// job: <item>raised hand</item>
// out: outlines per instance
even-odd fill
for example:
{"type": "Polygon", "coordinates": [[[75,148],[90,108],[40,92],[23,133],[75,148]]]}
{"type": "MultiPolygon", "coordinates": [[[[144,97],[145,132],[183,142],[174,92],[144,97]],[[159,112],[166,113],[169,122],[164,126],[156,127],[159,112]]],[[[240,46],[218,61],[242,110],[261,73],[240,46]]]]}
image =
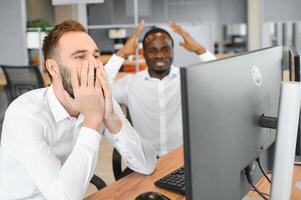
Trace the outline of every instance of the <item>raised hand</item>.
{"type": "Polygon", "coordinates": [[[183,46],[185,49],[191,52],[193,52],[199,55],[200,55],[206,52],[206,49],[194,39],[190,36],[190,34],[186,32],[183,28],[174,22],[172,21],[171,20],[168,24],[168,25],[173,31],[182,36],[184,40],[182,41],[180,41],[179,45],[183,46]]]}
{"type": "Polygon", "coordinates": [[[135,54],[135,50],[137,47],[138,46],[137,41],[138,37],[142,30],[144,26],[144,20],[142,20],[137,26],[128,39],[126,43],[116,54],[118,56],[125,58],[131,55],[135,54]]]}

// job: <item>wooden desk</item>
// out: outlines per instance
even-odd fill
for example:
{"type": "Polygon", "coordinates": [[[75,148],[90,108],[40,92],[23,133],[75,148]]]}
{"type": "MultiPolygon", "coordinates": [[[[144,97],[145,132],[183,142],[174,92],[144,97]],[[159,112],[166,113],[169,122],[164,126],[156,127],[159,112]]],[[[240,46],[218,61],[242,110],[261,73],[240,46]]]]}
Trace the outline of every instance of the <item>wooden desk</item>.
{"type": "MultiPolygon", "coordinates": [[[[136,173],[134,173],[114,183],[86,198],[86,200],[115,199],[133,200],[140,194],[144,192],[151,191],[155,191],[163,194],[169,197],[170,199],[175,200],[185,199],[185,197],[181,195],[164,190],[156,187],[154,184],[155,181],[168,174],[178,168],[183,166],[183,148],[181,147],[165,156],[161,157],[158,161],[156,169],[154,173],[150,176],[146,176],[136,173]]],[[[296,200],[301,199],[301,190],[298,190],[295,186],[296,181],[301,181],[301,166],[296,165],[294,168],[292,191],[291,200],[296,200]]],[[[257,185],[258,189],[261,191],[269,194],[270,190],[270,184],[264,178],[259,181],[257,185]]],[[[246,195],[249,197],[259,197],[257,193],[251,191],[246,195]]]]}
{"type": "Polygon", "coordinates": [[[6,79],[4,73],[0,73],[0,88],[4,87],[6,84],[6,79]]]}
{"type": "Polygon", "coordinates": [[[181,195],[164,190],[157,187],[154,184],[155,181],[168,174],[176,169],[184,165],[183,158],[183,148],[181,147],[165,156],[161,157],[158,161],[156,169],[152,175],[148,176],[142,175],[137,173],[133,173],[126,177],[121,179],[114,183],[86,198],[86,200],[107,199],[112,199],[133,200],[140,194],[144,192],[151,191],[155,191],[163,194],[167,196],[173,200],[177,199],[185,199],[185,197],[181,195]]]}

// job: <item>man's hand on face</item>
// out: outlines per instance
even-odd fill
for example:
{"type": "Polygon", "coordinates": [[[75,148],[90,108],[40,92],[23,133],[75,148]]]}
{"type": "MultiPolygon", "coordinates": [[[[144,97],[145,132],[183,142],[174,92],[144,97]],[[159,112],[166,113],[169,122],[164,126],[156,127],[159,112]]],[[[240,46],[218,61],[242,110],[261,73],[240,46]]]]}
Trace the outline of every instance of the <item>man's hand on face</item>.
{"type": "Polygon", "coordinates": [[[131,55],[135,54],[135,50],[137,47],[137,41],[138,37],[142,30],[144,26],[144,20],[142,20],[137,26],[134,31],[128,39],[126,43],[123,48],[122,48],[115,54],[118,56],[123,58],[127,58],[130,54],[131,55]]]}
{"type": "Polygon", "coordinates": [[[86,127],[91,128],[97,131],[99,130],[102,124],[104,119],[105,105],[105,101],[100,80],[95,77],[95,69],[96,73],[100,73],[100,67],[96,65],[102,64],[92,60],[85,60],[80,63],[78,63],[76,67],[71,72],[71,83],[73,88],[74,98],[71,98],[65,90],[65,95],[68,102],[74,109],[84,115],[84,119],[83,126],[86,127]]]}
{"type": "Polygon", "coordinates": [[[174,22],[172,21],[170,21],[168,25],[173,31],[182,36],[184,40],[182,41],[180,41],[179,45],[183,46],[185,49],[191,52],[193,52],[199,55],[200,55],[206,52],[206,49],[189,35],[183,28],[174,22]]]}
{"type": "Polygon", "coordinates": [[[99,67],[97,70],[96,77],[98,81],[99,79],[103,92],[105,104],[104,102],[104,123],[106,127],[110,132],[114,134],[119,132],[120,131],[122,127],[122,123],[120,119],[113,109],[112,92],[110,88],[107,75],[102,65],[99,65],[99,67]]]}

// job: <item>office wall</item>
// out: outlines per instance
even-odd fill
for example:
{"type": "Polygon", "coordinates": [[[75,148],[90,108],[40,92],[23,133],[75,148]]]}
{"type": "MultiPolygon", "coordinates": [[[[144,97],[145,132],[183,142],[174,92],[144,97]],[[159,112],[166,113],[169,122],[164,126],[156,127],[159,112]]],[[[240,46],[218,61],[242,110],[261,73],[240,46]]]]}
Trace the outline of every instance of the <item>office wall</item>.
{"type": "Polygon", "coordinates": [[[268,22],[271,21],[294,21],[301,20],[301,14],[300,10],[301,6],[301,1],[299,0],[264,0],[263,3],[263,15],[264,21],[268,22]]]}
{"type": "Polygon", "coordinates": [[[42,19],[46,20],[52,24],[53,24],[54,20],[54,9],[52,5],[51,0],[26,0],[27,19],[29,21],[40,19],[42,19]]]}
{"type": "Polygon", "coordinates": [[[58,6],[54,6],[54,20],[55,24],[59,24],[68,19],[76,19],[76,6],[74,5],[60,5],[58,6]]]}
{"type": "Polygon", "coordinates": [[[1,0],[0,5],[0,60],[0,64],[9,65],[28,65],[28,55],[26,47],[26,4],[25,0],[1,0]]]}
{"type": "MultiPolygon", "coordinates": [[[[214,37],[214,41],[222,42],[222,25],[236,23],[246,23],[246,2],[241,0],[168,0],[151,0],[151,15],[146,16],[142,13],[139,13],[146,22],[147,23],[165,23],[171,20],[178,22],[200,22],[213,23],[215,31],[214,37]]],[[[132,24],[134,20],[133,16],[126,15],[126,0],[112,0],[110,1],[106,1],[102,4],[93,4],[88,6],[88,24],[91,25],[118,24],[132,24]]],[[[106,31],[94,30],[89,32],[98,42],[101,41],[108,40],[103,37],[107,35],[106,31]]],[[[105,41],[103,45],[104,49],[108,50],[112,49],[113,41],[105,41]]]]}

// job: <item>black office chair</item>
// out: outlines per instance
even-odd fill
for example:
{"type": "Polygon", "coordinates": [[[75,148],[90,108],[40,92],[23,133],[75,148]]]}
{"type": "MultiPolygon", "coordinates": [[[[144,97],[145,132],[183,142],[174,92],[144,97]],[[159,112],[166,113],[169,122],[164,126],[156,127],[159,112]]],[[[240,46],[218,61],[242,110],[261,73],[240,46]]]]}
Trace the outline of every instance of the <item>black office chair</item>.
{"type": "Polygon", "coordinates": [[[107,186],[105,182],[99,177],[97,175],[93,175],[92,180],[91,178],[90,183],[94,185],[97,189],[98,190],[100,190],[107,186]]]}
{"type": "Polygon", "coordinates": [[[1,67],[4,73],[7,83],[5,89],[9,104],[11,102],[19,96],[28,91],[35,89],[44,87],[44,84],[42,76],[37,66],[6,66],[2,65],[1,67]]]}
{"type": "MultiPolygon", "coordinates": [[[[7,83],[5,90],[8,102],[9,103],[10,103],[19,96],[26,92],[30,91],[31,90],[44,87],[44,82],[41,74],[37,66],[6,66],[2,65],[1,67],[4,73],[7,83]]],[[[99,190],[107,186],[106,185],[106,184],[102,179],[95,175],[94,174],[90,182],[92,184],[99,190]]]]}
{"type": "MultiPolygon", "coordinates": [[[[122,158],[118,151],[114,148],[113,151],[112,160],[112,164],[114,177],[116,181],[128,175],[133,172],[130,168],[127,167],[123,172],[122,169],[122,158]]],[[[126,117],[131,124],[132,124],[132,122],[131,117],[127,106],[126,108],[126,117]]]]}

